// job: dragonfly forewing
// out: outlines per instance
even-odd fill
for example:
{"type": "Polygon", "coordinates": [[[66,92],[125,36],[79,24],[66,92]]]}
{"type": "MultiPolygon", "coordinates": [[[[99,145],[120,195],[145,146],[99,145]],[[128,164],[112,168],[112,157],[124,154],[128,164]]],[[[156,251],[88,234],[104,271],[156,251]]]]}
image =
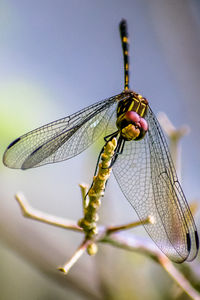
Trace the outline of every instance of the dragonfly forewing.
{"type": "Polygon", "coordinates": [[[9,145],[5,153],[4,154],[3,161],[5,165],[11,168],[17,168],[26,169],[40,166],[45,164],[58,162],[75,156],[83,151],[88,147],[104,132],[110,117],[116,109],[116,107],[119,95],[104,100],[90,106],[72,115],[45,125],[26,134],[17,139],[9,145]]]}

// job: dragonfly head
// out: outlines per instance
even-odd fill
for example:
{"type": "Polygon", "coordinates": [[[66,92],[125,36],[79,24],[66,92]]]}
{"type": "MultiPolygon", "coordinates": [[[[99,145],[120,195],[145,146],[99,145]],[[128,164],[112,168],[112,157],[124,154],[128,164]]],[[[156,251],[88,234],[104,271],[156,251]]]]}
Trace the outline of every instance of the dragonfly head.
{"type": "Polygon", "coordinates": [[[124,114],[123,119],[120,125],[121,127],[121,135],[127,140],[138,140],[143,138],[148,130],[148,125],[146,120],[138,115],[135,111],[129,111],[124,114]]]}
{"type": "Polygon", "coordinates": [[[140,95],[133,92],[134,91],[130,91],[127,93],[130,97],[119,102],[118,106],[117,115],[117,120],[116,124],[121,134],[124,139],[129,141],[132,140],[139,140],[143,138],[148,130],[148,124],[144,117],[145,116],[148,105],[148,101],[140,95]]]}

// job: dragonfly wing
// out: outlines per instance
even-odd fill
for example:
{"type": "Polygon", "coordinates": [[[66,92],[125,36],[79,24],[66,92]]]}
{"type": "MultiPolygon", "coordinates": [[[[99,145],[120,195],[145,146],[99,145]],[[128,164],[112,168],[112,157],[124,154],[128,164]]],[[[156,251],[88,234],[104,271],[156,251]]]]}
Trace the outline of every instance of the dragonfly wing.
{"type": "Polygon", "coordinates": [[[151,168],[152,182],[157,184],[153,184],[154,192],[154,197],[156,206],[166,232],[171,243],[183,260],[191,261],[196,257],[199,247],[199,239],[195,223],[188,204],[177,177],[173,162],[163,133],[160,124],[150,108],[149,110],[147,120],[151,129],[149,133],[150,143],[149,142],[151,157],[151,168]]]}
{"type": "Polygon", "coordinates": [[[22,136],[10,144],[4,154],[3,161],[5,165],[11,168],[17,168],[26,169],[43,165],[48,163],[52,163],[68,159],[80,153],[93,143],[103,132],[111,115],[116,108],[119,95],[112,97],[104,100],[85,108],[80,111],[69,116],[45,125],[22,136]]]}
{"type": "Polygon", "coordinates": [[[198,251],[198,236],[195,224],[191,213],[179,183],[177,179],[176,174],[170,154],[163,134],[157,119],[149,108],[146,118],[148,122],[149,130],[144,139],[137,141],[126,142],[123,153],[119,156],[113,167],[113,172],[125,196],[135,210],[141,220],[145,220],[148,216],[152,216],[154,220],[154,224],[143,225],[152,239],[163,252],[172,260],[179,263],[185,260],[191,260],[195,258],[198,251]]]}

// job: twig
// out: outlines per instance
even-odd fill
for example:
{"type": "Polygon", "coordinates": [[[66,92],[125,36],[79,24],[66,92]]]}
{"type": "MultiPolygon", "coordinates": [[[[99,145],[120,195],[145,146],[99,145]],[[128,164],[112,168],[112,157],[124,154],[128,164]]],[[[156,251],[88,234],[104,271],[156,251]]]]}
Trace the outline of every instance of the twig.
{"type": "Polygon", "coordinates": [[[18,193],[14,196],[17,201],[21,209],[23,216],[35,220],[45,223],[55,226],[75,231],[81,232],[83,231],[74,221],[54,216],[40,211],[32,208],[28,202],[27,201],[25,197],[22,193],[18,193]]]}
{"type": "Polygon", "coordinates": [[[160,264],[165,270],[176,282],[185,292],[189,297],[196,300],[200,300],[200,295],[192,286],[188,281],[178,269],[177,270],[168,258],[164,257],[161,258],[159,261],[160,264]]]}
{"type": "Polygon", "coordinates": [[[113,246],[124,249],[130,251],[139,252],[137,253],[143,254],[149,257],[161,265],[168,274],[186,293],[191,299],[200,300],[200,295],[192,286],[189,282],[180,271],[179,272],[177,268],[175,268],[172,262],[155,246],[142,240],[125,235],[123,231],[123,235],[122,233],[115,233],[110,236],[105,235],[105,236],[100,239],[101,242],[112,244],[113,246]]]}
{"type": "Polygon", "coordinates": [[[64,273],[67,274],[73,265],[75,264],[85,251],[88,246],[88,245],[90,241],[88,240],[84,240],[82,243],[75,252],[69,261],[66,262],[63,266],[58,268],[58,270],[59,270],[64,273]]]}
{"type": "Polygon", "coordinates": [[[111,226],[107,227],[107,233],[108,235],[118,231],[130,229],[141,225],[149,224],[153,224],[154,222],[154,218],[152,216],[148,216],[146,219],[134,222],[133,222],[126,224],[118,226],[111,226]]]}
{"type": "Polygon", "coordinates": [[[88,207],[89,201],[89,200],[87,196],[88,186],[84,184],[79,184],[80,190],[81,188],[81,193],[83,204],[83,213],[85,216],[87,205],[88,207]]]}

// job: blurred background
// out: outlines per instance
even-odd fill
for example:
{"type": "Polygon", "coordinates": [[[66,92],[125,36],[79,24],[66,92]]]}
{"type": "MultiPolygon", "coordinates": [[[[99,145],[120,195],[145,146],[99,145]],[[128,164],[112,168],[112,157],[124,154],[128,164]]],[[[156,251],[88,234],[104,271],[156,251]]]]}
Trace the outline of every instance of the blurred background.
{"type": "MultiPolygon", "coordinates": [[[[200,0],[156,0],[80,1],[24,0],[18,1],[0,0],[0,152],[1,158],[5,149],[11,141],[34,128],[68,115],[100,100],[122,92],[123,86],[123,61],[118,26],[121,19],[126,18],[128,22],[130,42],[131,76],[131,88],[148,99],[154,112],[164,111],[177,128],[186,123],[190,128],[190,134],[181,140],[182,154],[181,176],[183,188],[189,202],[200,200],[199,176],[200,164],[200,124],[199,120],[200,110],[200,50],[200,0]]],[[[97,157],[102,144],[100,141],[80,155],[68,161],[25,171],[7,169],[0,161],[0,300],[17,299],[23,300],[72,299],[188,299],[161,268],[144,256],[113,248],[107,245],[100,245],[98,254],[94,257],[83,256],[66,277],[59,273],[55,268],[70,258],[81,241],[81,235],[23,218],[14,198],[15,192],[22,191],[34,208],[59,216],[77,220],[82,216],[81,198],[78,184],[82,182],[91,183],[97,157]]],[[[112,176],[109,181],[100,212],[100,221],[105,224],[119,224],[129,222],[137,219],[136,215],[120,191],[112,176]]],[[[198,286],[200,276],[199,257],[191,265],[195,275],[194,280],[198,286]]],[[[131,232],[149,239],[143,228],[139,228],[131,232]]],[[[199,229],[199,209],[195,217],[199,229]]]]}

